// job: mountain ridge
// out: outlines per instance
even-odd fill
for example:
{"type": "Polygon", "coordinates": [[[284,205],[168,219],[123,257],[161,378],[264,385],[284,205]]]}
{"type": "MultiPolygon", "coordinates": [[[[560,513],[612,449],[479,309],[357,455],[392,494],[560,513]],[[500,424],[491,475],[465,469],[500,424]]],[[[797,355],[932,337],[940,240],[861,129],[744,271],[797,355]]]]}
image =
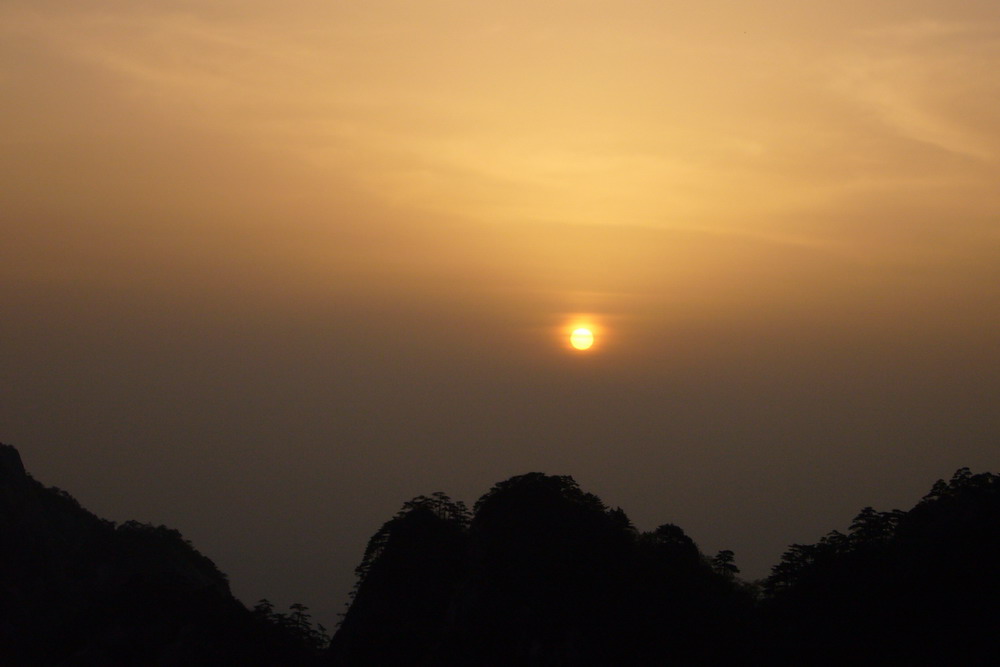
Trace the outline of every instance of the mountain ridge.
{"type": "Polygon", "coordinates": [[[679,526],[667,523],[647,532],[638,531],[620,508],[610,508],[567,476],[528,473],[497,483],[469,509],[441,492],[415,498],[375,532],[356,571],[358,581],[346,614],[329,645],[322,628],[313,628],[304,604],[280,614],[264,599],[250,610],[232,596],[227,577],[176,530],[132,521],[116,524],[87,512],[67,491],[42,485],[26,471],[17,449],[0,443],[0,660],[14,667],[134,665],[200,665],[382,667],[498,667],[512,665],[559,667],[686,665],[993,664],[995,639],[1000,629],[1000,476],[960,469],[948,481],[940,480],[909,511],[862,509],[846,532],[832,531],[813,544],[792,544],[762,582],[742,582],[731,550],[707,557],[679,526]]]}

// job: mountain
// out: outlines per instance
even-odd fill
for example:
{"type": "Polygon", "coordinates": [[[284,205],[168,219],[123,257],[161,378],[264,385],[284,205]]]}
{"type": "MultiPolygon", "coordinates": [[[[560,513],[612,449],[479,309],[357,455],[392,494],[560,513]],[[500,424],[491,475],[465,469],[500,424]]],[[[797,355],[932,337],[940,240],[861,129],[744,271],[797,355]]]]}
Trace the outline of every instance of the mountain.
{"type": "Polygon", "coordinates": [[[594,666],[649,667],[664,665],[994,665],[1000,622],[1000,476],[961,469],[949,482],[940,481],[911,511],[878,512],[869,507],[861,511],[846,534],[834,531],[813,545],[792,545],[767,579],[754,585],[738,581],[730,550],[708,559],[680,527],[667,523],[648,533],[637,532],[621,509],[610,509],[568,477],[529,473],[499,483],[477,502],[472,514],[443,494],[413,499],[374,535],[360,567],[354,599],[330,647],[329,664],[339,667],[467,666],[586,667],[594,666]]]}
{"type": "Polygon", "coordinates": [[[717,571],[679,527],[667,524],[648,534],[637,531],[621,510],[608,508],[594,495],[582,491],[571,477],[529,473],[499,483],[477,502],[472,517],[442,494],[412,500],[374,535],[361,567],[356,595],[330,648],[331,664],[347,667],[423,665],[448,666],[721,664],[742,652],[749,628],[753,596],[728,573],[717,571]]]}
{"type": "Polygon", "coordinates": [[[226,577],[174,529],[131,522],[118,525],[92,515],[63,490],[43,486],[26,473],[16,448],[0,444],[0,614],[0,663],[13,666],[78,665],[178,665],[240,665],[257,666],[311,664],[315,651],[269,614],[249,611],[231,595],[226,577]]]}
{"type": "Polygon", "coordinates": [[[858,664],[955,665],[997,665],[996,641],[1000,634],[1000,482],[1000,476],[961,469],[947,483],[940,479],[911,511],[879,512],[868,506],[857,515],[846,534],[834,530],[814,545],[792,545],[763,586],[767,594],[761,615],[770,636],[760,638],[776,658],[771,664],[821,665],[858,664]]]}
{"type": "Polygon", "coordinates": [[[368,667],[649,667],[665,665],[994,665],[1000,618],[1000,476],[961,469],[947,482],[940,480],[910,511],[862,509],[846,532],[832,531],[814,544],[792,544],[766,580],[750,584],[740,580],[731,550],[707,557],[679,526],[667,523],[649,532],[637,531],[623,511],[582,490],[571,477],[529,472],[496,484],[470,510],[442,493],[412,499],[374,534],[364,554],[350,606],[328,648],[323,633],[313,629],[303,604],[278,614],[266,600],[250,611],[232,596],[225,576],[174,529],[131,522],[117,525],[86,512],[67,492],[44,486],[28,475],[15,448],[0,444],[0,664],[16,667],[127,666],[368,667]]]}

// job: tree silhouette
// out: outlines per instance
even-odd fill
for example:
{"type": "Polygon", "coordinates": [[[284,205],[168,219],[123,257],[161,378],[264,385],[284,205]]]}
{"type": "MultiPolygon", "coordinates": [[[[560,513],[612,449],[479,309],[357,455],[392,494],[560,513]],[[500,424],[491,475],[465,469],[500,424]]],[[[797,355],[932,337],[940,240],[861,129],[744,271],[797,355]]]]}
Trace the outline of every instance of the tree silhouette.
{"type": "Polygon", "coordinates": [[[1000,629],[1000,578],[995,569],[981,566],[1000,557],[1000,478],[989,473],[974,475],[967,469],[959,469],[948,484],[940,479],[919,504],[909,511],[879,512],[867,506],[854,518],[847,535],[834,531],[814,545],[791,545],[763,586],[768,596],[764,617],[771,643],[771,659],[780,664],[837,664],[846,660],[868,664],[988,664],[992,639],[1000,629]]]}
{"type": "Polygon", "coordinates": [[[232,597],[225,575],[175,529],[131,521],[118,525],[91,515],[65,491],[42,486],[26,473],[15,449],[0,444],[0,663],[13,666],[112,665],[307,667],[321,662],[345,667],[594,666],[649,667],[663,665],[996,665],[996,640],[1000,630],[1000,508],[1000,476],[960,469],[947,482],[940,479],[910,511],[861,509],[845,532],[832,531],[813,544],[792,544],[759,588],[740,582],[733,552],[725,549],[708,559],[681,527],[668,523],[640,533],[620,508],[611,509],[569,477],[530,473],[498,483],[476,502],[474,515],[442,493],[416,497],[376,531],[363,553],[353,600],[328,650],[325,629],[314,625],[307,606],[297,602],[281,613],[265,598],[249,610],[232,597]]]}
{"type": "Polygon", "coordinates": [[[448,606],[462,574],[466,555],[468,512],[462,503],[453,501],[442,492],[428,496],[420,496],[405,503],[400,511],[374,534],[367,545],[362,562],[356,570],[358,578],[352,603],[331,643],[330,656],[332,664],[356,666],[367,665],[415,665],[427,657],[440,639],[448,606]]]}
{"type": "Polygon", "coordinates": [[[602,665],[719,664],[744,651],[753,599],[736,581],[732,552],[723,552],[718,561],[719,573],[680,527],[667,523],[648,533],[639,533],[620,508],[609,509],[595,495],[584,492],[571,477],[529,473],[496,484],[476,502],[471,522],[464,507],[441,494],[414,499],[373,535],[358,570],[357,593],[331,645],[331,663],[348,667],[367,665],[499,666],[504,665],[602,665]]]}
{"type": "Polygon", "coordinates": [[[735,564],[735,553],[731,550],[720,550],[712,559],[711,563],[714,571],[722,576],[732,579],[741,571],[735,564]]]}

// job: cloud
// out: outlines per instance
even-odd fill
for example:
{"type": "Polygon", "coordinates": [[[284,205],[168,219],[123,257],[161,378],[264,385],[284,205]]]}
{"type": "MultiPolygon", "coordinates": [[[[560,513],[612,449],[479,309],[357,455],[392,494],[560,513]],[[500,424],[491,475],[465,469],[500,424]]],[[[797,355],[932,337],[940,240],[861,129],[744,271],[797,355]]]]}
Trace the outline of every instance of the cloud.
{"type": "Polygon", "coordinates": [[[1000,142],[997,126],[975,122],[977,114],[990,113],[995,118],[1000,112],[1000,23],[962,23],[922,20],[859,31],[860,47],[840,59],[836,69],[834,88],[869,109],[897,134],[910,140],[926,144],[956,155],[987,162],[995,162],[1000,142]],[[972,101],[980,110],[970,115],[968,107],[972,101]]]}

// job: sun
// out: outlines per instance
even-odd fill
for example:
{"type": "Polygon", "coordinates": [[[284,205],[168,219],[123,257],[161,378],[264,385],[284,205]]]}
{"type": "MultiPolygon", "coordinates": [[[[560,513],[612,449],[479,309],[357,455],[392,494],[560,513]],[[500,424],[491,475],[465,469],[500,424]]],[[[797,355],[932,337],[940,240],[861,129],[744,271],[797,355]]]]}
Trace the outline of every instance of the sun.
{"type": "Polygon", "coordinates": [[[582,351],[591,348],[594,342],[594,336],[591,330],[586,328],[577,328],[570,334],[570,344],[576,349],[582,351]]]}

